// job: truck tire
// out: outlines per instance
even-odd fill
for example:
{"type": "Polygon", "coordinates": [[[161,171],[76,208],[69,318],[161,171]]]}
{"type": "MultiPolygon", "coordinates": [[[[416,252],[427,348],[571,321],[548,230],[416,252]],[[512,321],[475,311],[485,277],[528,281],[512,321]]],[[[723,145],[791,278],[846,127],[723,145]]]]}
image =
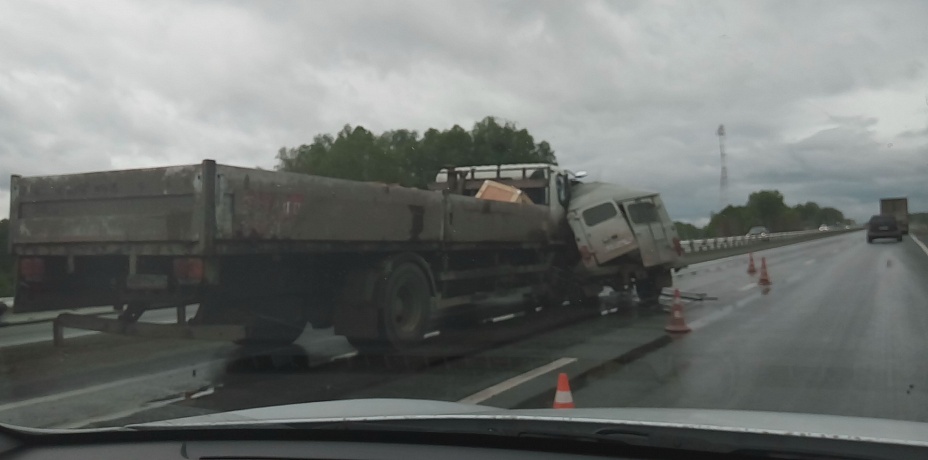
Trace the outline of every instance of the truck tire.
{"type": "Polygon", "coordinates": [[[646,278],[644,279],[636,279],[635,284],[636,291],[639,299],[639,306],[651,306],[657,304],[659,299],[660,291],[653,278],[646,278]]]}
{"type": "Polygon", "coordinates": [[[639,299],[639,306],[648,307],[657,305],[663,288],[668,287],[672,287],[673,281],[671,269],[655,269],[648,272],[648,277],[643,279],[636,279],[635,285],[639,299]]]}
{"type": "Polygon", "coordinates": [[[386,275],[378,291],[377,303],[379,312],[381,333],[384,344],[395,350],[412,347],[422,340],[431,317],[431,290],[427,276],[415,262],[405,261],[397,264],[386,275]]]}

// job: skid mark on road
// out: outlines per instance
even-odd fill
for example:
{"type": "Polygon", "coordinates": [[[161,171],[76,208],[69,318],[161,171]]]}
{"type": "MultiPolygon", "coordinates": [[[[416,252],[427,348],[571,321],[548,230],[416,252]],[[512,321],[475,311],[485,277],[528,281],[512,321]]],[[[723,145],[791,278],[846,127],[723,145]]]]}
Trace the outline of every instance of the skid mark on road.
{"type": "Polygon", "coordinates": [[[748,305],[761,298],[762,293],[755,293],[744,298],[732,304],[726,305],[698,319],[689,322],[690,328],[694,330],[700,329],[713,323],[727,316],[735,311],[748,305]]]}
{"type": "Polygon", "coordinates": [[[556,360],[548,364],[529,371],[490,387],[458,401],[459,403],[472,404],[478,404],[492,397],[516,387],[522,384],[547,373],[577,361],[577,358],[568,358],[564,357],[556,360]]]}

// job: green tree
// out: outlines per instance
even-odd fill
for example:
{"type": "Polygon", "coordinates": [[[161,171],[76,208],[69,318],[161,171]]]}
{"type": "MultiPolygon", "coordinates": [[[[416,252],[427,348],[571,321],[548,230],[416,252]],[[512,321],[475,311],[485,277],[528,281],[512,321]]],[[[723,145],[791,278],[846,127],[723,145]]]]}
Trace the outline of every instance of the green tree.
{"type": "Polygon", "coordinates": [[[842,223],[846,220],[842,212],[834,208],[830,207],[826,207],[821,209],[819,224],[833,225],[842,223]]]}
{"type": "Polygon", "coordinates": [[[704,237],[704,229],[698,227],[692,224],[683,222],[675,221],[674,223],[677,233],[678,237],[682,240],[700,239],[704,237]]]}
{"type": "Polygon", "coordinates": [[[789,229],[786,221],[786,215],[789,209],[785,203],[783,195],[778,190],[763,190],[750,194],[746,207],[750,209],[759,221],[759,224],[765,226],[773,232],[786,231],[789,229]]]}
{"type": "Polygon", "coordinates": [[[714,237],[732,236],[745,234],[753,225],[761,225],[753,209],[746,206],[737,206],[729,205],[720,212],[712,215],[705,232],[707,236],[714,237]]]}
{"type": "Polygon", "coordinates": [[[291,148],[281,148],[277,153],[278,170],[365,181],[375,181],[422,187],[433,181],[439,169],[445,166],[456,166],[519,163],[556,163],[555,153],[547,142],[536,143],[527,130],[518,128],[513,122],[499,123],[494,117],[487,117],[475,124],[470,132],[457,125],[447,130],[428,129],[421,137],[414,131],[400,129],[375,135],[362,127],[345,126],[337,135],[316,135],[312,144],[291,148]]]}
{"type": "Polygon", "coordinates": [[[829,207],[822,208],[816,202],[808,202],[789,207],[785,204],[783,195],[778,190],[763,190],[751,193],[745,206],[728,206],[717,214],[712,214],[704,233],[710,237],[732,236],[743,235],[753,226],[765,226],[772,232],[781,232],[815,228],[824,223],[830,225],[847,222],[844,216],[839,210],[829,207]]]}

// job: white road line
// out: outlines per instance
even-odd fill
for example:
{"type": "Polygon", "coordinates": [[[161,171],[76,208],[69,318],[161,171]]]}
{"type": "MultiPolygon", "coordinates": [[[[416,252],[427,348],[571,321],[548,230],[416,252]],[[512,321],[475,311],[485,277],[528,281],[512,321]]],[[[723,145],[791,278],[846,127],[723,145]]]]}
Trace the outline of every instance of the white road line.
{"type": "Polygon", "coordinates": [[[514,314],[509,314],[501,316],[492,318],[490,322],[495,323],[510,320],[516,317],[516,315],[514,314]]]}
{"type": "Polygon", "coordinates": [[[141,406],[131,408],[116,412],[58,425],[49,427],[55,429],[79,429],[89,425],[118,419],[128,417],[142,411],[163,407],[179,402],[213,394],[216,391],[212,387],[204,391],[201,391],[189,396],[183,396],[147,403],[141,406]]]}
{"type": "Polygon", "coordinates": [[[358,351],[351,351],[353,352],[349,352],[335,356],[330,359],[330,361],[334,361],[353,358],[354,357],[358,355],[358,351]]]}
{"type": "Polygon", "coordinates": [[[909,234],[913,241],[915,241],[917,245],[921,248],[926,255],[928,255],[928,246],[927,246],[922,242],[912,233],[909,234]]]}
{"type": "Polygon", "coordinates": [[[739,288],[738,287],[738,291],[743,291],[741,292],[748,290],[757,286],[757,283],[752,283],[748,284],[739,288]]]}
{"type": "Polygon", "coordinates": [[[806,261],[803,264],[807,266],[812,264],[817,260],[813,259],[810,259],[806,261]]]}
{"type": "Polygon", "coordinates": [[[470,404],[478,404],[490,398],[547,373],[577,361],[577,358],[568,358],[564,357],[556,360],[550,363],[519,375],[475,393],[458,401],[459,403],[470,404]]]}
{"type": "Polygon", "coordinates": [[[50,395],[28,399],[0,405],[0,412],[3,412],[33,405],[45,403],[102,391],[122,386],[129,385],[170,376],[175,375],[189,375],[192,371],[205,368],[209,368],[216,365],[221,364],[224,360],[215,360],[195,365],[189,366],[153,374],[142,375],[126,379],[118,380],[74,390],[57,393],[50,395]]]}

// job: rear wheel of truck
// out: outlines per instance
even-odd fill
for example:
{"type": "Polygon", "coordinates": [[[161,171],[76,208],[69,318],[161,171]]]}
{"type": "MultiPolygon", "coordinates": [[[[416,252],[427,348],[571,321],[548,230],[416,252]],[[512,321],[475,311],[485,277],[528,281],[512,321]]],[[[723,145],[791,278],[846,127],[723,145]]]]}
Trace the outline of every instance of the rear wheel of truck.
{"type": "Polygon", "coordinates": [[[426,276],[417,264],[410,262],[403,262],[396,266],[387,276],[380,291],[378,300],[383,338],[392,349],[403,349],[417,344],[423,339],[431,314],[431,290],[426,276]]]}
{"type": "Polygon", "coordinates": [[[346,336],[350,344],[362,354],[375,354],[388,353],[413,347],[422,341],[431,316],[431,290],[427,276],[417,263],[407,260],[401,260],[385,264],[385,269],[380,275],[374,300],[377,310],[377,321],[378,337],[358,337],[346,336]]]}
{"type": "Polygon", "coordinates": [[[639,305],[645,307],[649,307],[658,305],[660,296],[663,288],[672,286],[672,272],[668,269],[656,269],[648,272],[648,277],[643,279],[636,279],[635,286],[639,300],[639,305]]]}

